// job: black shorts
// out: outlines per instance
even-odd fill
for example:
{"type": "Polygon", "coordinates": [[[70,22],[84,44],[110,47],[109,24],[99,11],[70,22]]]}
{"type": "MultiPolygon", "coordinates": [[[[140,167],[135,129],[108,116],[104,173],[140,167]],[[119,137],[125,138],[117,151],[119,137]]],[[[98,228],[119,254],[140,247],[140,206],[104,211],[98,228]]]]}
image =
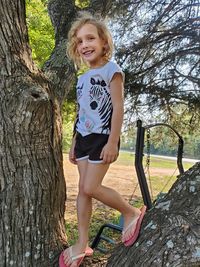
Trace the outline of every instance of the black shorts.
{"type": "Polygon", "coordinates": [[[110,135],[104,134],[100,134],[94,133],[84,136],[77,132],[76,137],[75,152],[76,160],[79,161],[81,160],[88,159],[89,162],[96,163],[102,163],[103,161],[100,157],[101,152],[103,148],[106,144],[108,140],[109,136],[110,135]]]}

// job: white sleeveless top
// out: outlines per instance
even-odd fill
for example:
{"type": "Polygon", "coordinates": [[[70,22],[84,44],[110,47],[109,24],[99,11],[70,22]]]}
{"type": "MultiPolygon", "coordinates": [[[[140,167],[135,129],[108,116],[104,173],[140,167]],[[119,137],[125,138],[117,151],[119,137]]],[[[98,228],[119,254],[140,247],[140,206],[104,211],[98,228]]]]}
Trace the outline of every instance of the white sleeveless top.
{"type": "Polygon", "coordinates": [[[78,108],[77,118],[75,128],[77,132],[81,133],[82,137],[92,133],[97,133],[110,134],[111,124],[112,110],[113,110],[110,93],[110,83],[115,73],[121,73],[124,79],[124,75],[121,69],[116,63],[110,61],[103,66],[95,69],[91,69],[84,74],[79,77],[76,89],[78,108]]]}

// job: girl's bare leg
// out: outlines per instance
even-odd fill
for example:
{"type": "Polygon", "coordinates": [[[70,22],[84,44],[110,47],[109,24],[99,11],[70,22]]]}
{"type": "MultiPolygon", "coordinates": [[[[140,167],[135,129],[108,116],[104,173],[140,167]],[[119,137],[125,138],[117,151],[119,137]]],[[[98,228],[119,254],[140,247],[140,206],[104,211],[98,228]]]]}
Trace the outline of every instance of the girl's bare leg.
{"type": "MultiPolygon", "coordinates": [[[[111,207],[119,211],[123,214],[124,218],[124,228],[126,228],[131,221],[140,214],[140,211],[136,208],[133,207],[126,202],[119,193],[112,189],[104,186],[101,184],[104,177],[109,167],[109,164],[99,164],[91,163],[83,161],[79,161],[78,166],[80,174],[79,190],[79,194],[77,200],[78,220],[79,238],[77,242],[73,247],[73,255],[81,254],[85,250],[88,240],[88,235],[89,223],[91,215],[92,207],[92,197],[111,207]]],[[[76,261],[74,261],[69,267],[77,267],[76,261]]],[[[66,263],[71,261],[66,254],[66,263]]]]}
{"type": "MultiPolygon", "coordinates": [[[[84,193],[83,188],[85,175],[87,170],[88,162],[87,160],[82,160],[77,162],[79,174],[79,190],[77,198],[77,209],[78,229],[78,234],[79,236],[77,241],[75,245],[73,245],[73,250],[72,252],[74,256],[84,252],[88,244],[88,238],[89,224],[92,212],[92,198],[84,193]]],[[[65,250],[64,256],[66,259],[65,263],[69,264],[70,262],[69,253],[68,255],[68,250],[65,250]]],[[[76,267],[77,265],[77,261],[75,261],[71,263],[70,267],[76,267]]]]}
{"type": "Polygon", "coordinates": [[[133,219],[139,216],[140,212],[140,210],[131,206],[128,202],[124,200],[120,194],[114,190],[103,185],[102,186],[102,181],[108,169],[109,165],[105,164],[100,164],[88,163],[87,170],[85,175],[84,184],[84,193],[100,201],[108,206],[113,208],[117,210],[122,214],[123,214],[124,220],[124,229],[126,228],[133,219]]]}
{"type": "Polygon", "coordinates": [[[78,162],[79,178],[79,190],[77,198],[77,209],[78,227],[79,237],[78,242],[83,250],[84,252],[84,249],[88,243],[88,237],[89,225],[92,212],[92,200],[91,196],[86,195],[83,189],[84,189],[85,176],[87,171],[88,164],[88,160],[83,160],[78,162]]]}

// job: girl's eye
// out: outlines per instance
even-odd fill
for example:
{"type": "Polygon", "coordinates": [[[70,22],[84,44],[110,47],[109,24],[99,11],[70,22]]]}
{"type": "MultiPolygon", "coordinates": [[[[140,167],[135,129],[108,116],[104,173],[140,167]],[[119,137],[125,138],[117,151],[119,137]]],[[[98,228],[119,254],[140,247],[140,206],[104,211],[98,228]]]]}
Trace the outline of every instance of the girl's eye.
{"type": "Polygon", "coordinates": [[[96,38],[93,37],[89,37],[89,40],[94,40],[96,38]]]}

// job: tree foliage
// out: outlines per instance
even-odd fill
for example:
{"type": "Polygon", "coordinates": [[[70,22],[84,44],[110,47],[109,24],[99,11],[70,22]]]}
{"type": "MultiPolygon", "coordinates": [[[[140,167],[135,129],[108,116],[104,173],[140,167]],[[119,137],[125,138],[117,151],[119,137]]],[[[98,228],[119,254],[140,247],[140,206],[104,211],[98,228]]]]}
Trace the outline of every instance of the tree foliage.
{"type": "Polygon", "coordinates": [[[89,6],[90,2],[89,0],[81,0],[83,1],[79,0],[75,0],[75,2],[76,6],[82,9],[85,8],[89,6]]]}
{"type": "Polygon", "coordinates": [[[53,49],[54,45],[54,32],[47,10],[47,0],[39,1],[41,0],[33,0],[31,1],[27,0],[26,3],[26,19],[29,32],[30,46],[31,44],[32,52],[32,56],[34,60],[40,68],[49,57],[53,49]]]}
{"type": "Polygon", "coordinates": [[[164,115],[165,120],[171,118],[173,123],[177,121],[177,115],[184,114],[190,115],[189,124],[194,127],[199,118],[200,103],[199,99],[200,93],[199,65],[200,45],[199,30],[200,24],[199,20],[200,6],[200,0],[179,0],[173,1],[160,0],[125,1],[117,0],[111,14],[114,18],[112,22],[114,26],[117,47],[116,58],[125,70],[126,76],[126,94],[129,101],[129,111],[139,113],[144,111],[144,106],[148,105],[149,111],[162,110],[164,115]]]}

